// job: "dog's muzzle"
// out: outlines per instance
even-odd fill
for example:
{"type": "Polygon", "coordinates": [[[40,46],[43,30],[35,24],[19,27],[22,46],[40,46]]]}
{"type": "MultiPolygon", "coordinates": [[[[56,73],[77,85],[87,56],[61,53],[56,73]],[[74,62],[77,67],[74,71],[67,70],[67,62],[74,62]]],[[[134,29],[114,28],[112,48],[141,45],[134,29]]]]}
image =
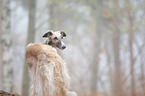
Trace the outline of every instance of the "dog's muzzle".
{"type": "Polygon", "coordinates": [[[64,49],[66,48],[66,45],[61,41],[57,43],[56,46],[57,47],[63,50],[64,49]]]}

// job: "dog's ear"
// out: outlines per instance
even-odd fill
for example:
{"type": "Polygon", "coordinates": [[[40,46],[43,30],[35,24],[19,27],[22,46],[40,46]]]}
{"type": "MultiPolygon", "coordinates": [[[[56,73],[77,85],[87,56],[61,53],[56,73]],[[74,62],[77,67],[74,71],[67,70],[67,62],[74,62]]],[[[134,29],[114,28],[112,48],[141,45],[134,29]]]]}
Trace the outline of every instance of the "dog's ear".
{"type": "Polygon", "coordinates": [[[53,35],[52,31],[50,31],[46,32],[43,36],[44,37],[49,37],[53,35]]]}
{"type": "Polygon", "coordinates": [[[64,37],[66,37],[66,36],[65,32],[61,31],[60,30],[60,34],[64,37]]]}

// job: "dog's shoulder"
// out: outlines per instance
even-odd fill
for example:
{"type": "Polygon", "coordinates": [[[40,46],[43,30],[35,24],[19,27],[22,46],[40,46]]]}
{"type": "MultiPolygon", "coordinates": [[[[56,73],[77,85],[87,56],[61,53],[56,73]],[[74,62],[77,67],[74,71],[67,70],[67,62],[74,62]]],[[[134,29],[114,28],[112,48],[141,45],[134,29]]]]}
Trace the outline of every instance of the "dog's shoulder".
{"type": "Polygon", "coordinates": [[[27,45],[26,52],[26,57],[29,57],[30,55],[35,57],[36,56],[40,54],[56,54],[57,53],[56,49],[51,46],[40,43],[31,43],[27,45]]]}

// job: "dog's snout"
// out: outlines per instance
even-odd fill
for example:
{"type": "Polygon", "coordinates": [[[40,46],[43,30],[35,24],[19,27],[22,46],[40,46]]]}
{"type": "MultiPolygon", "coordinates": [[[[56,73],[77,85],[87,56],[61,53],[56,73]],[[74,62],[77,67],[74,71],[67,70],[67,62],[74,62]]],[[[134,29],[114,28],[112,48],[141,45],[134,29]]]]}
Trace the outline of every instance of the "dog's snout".
{"type": "Polygon", "coordinates": [[[67,46],[62,46],[62,49],[65,49],[66,47],[67,46]]]}

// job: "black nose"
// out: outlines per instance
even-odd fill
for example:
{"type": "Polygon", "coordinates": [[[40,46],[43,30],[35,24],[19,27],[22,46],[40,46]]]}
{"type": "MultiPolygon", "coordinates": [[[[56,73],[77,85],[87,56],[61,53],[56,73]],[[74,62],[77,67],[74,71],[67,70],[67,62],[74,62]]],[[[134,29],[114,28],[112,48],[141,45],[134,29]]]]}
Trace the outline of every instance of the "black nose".
{"type": "Polygon", "coordinates": [[[62,46],[62,49],[65,49],[66,47],[67,46],[62,46]]]}

